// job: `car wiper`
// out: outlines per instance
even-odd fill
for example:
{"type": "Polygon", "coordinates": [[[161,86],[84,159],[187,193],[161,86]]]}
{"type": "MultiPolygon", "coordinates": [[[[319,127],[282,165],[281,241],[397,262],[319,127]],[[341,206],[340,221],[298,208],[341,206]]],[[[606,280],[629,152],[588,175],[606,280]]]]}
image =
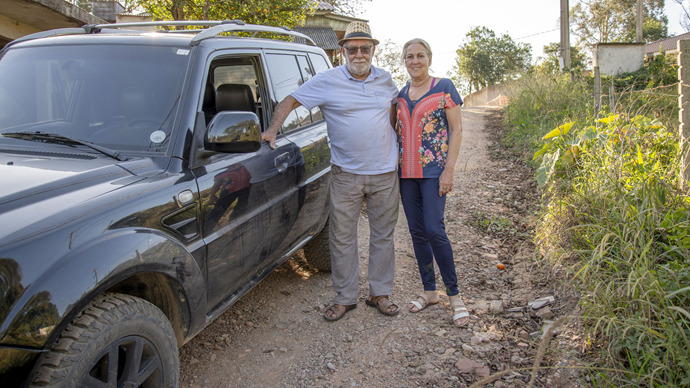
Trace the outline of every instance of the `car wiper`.
{"type": "Polygon", "coordinates": [[[63,142],[67,142],[74,143],[86,146],[101,153],[119,161],[127,160],[127,158],[121,155],[120,152],[83,140],[63,135],[38,131],[32,132],[12,132],[2,133],[3,136],[27,140],[39,140],[63,142]]]}

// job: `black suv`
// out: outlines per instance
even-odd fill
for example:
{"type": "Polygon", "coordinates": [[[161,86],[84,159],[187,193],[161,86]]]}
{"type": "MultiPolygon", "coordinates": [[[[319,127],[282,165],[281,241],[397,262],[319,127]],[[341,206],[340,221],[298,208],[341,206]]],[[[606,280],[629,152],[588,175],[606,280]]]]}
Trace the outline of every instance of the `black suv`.
{"type": "Polygon", "coordinates": [[[202,22],[198,29],[142,31],[162,25],[194,25],[181,22],[97,25],[41,32],[10,42],[0,53],[0,386],[177,387],[179,372],[178,349],[288,257],[302,248],[315,267],[330,270],[328,245],[328,181],[330,177],[330,151],[325,122],[319,110],[296,109],[283,127],[274,150],[260,140],[260,131],[268,125],[275,104],[315,74],[331,66],[324,52],[306,36],[288,29],[229,22],[202,22]]]}

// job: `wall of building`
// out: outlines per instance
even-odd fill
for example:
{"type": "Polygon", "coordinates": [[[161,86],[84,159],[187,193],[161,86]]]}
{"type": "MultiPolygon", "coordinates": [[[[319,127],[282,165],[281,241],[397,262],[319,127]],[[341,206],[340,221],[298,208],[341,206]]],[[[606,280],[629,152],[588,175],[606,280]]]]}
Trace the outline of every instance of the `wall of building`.
{"type": "Polygon", "coordinates": [[[467,96],[463,100],[464,102],[463,107],[488,106],[504,106],[508,104],[509,100],[508,94],[509,84],[507,83],[501,83],[484,88],[467,96]]]}
{"type": "Polygon", "coordinates": [[[644,63],[645,47],[644,43],[600,43],[595,46],[593,56],[594,60],[592,65],[595,67],[599,66],[599,70],[602,75],[613,75],[637,71],[642,67],[644,63]]]}

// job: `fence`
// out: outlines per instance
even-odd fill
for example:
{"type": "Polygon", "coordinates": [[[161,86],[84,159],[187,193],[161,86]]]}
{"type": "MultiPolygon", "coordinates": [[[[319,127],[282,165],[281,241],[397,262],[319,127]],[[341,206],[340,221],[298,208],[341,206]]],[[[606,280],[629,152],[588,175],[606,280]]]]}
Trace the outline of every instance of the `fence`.
{"type": "Polygon", "coordinates": [[[690,137],[690,40],[680,40],[677,42],[678,56],[678,76],[679,82],[678,86],[679,102],[678,102],[680,110],[679,115],[679,129],[681,140],[681,146],[684,151],[683,161],[684,171],[684,179],[686,183],[690,181],[690,170],[688,167],[690,160],[690,153],[687,144],[687,142],[690,137]]]}

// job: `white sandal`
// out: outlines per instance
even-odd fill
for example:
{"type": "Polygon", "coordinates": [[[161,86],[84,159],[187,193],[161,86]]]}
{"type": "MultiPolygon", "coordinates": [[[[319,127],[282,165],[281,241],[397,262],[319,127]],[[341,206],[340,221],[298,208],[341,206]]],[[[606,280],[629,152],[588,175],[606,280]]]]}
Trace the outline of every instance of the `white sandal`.
{"type": "Polygon", "coordinates": [[[453,314],[452,319],[454,324],[458,327],[463,327],[469,323],[469,313],[461,297],[457,295],[457,298],[451,298],[450,305],[453,310],[453,314]],[[455,299],[455,303],[453,303],[453,299],[455,299]],[[466,317],[468,319],[462,319],[466,317]]]}
{"type": "Polygon", "coordinates": [[[409,304],[411,304],[418,309],[414,312],[408,305],[408,310],[413,313],[416,313],[421,311],[427,307],[431,305],[437,304],[439,301],[438,301],[431,303],[428,298],[425,294],[422,294],[417,297],[417,299],[410,301],[409,304]]]}

